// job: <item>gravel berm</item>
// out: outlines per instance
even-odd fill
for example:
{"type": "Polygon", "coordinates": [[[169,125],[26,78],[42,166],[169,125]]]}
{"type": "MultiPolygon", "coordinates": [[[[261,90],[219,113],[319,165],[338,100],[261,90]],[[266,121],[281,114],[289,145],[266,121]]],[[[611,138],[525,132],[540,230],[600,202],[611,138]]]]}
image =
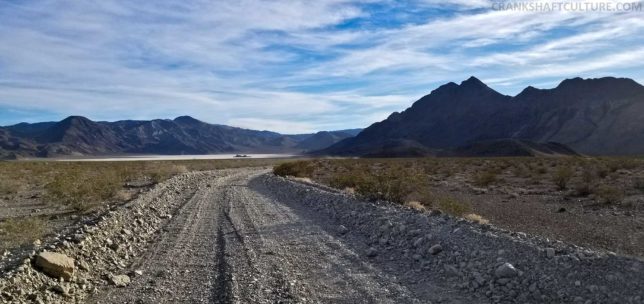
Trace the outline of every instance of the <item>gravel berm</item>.
{"type": "Polygon", "coordinates": [[[60,244],[44,250],[63,254],[75,260],[76,268],[70,280],[55,279],[43,274],[35,263],[37,252],[21,266],[0,279],[0,302],[15,303],[644,303],[644,266],[642,260],[581,248],[573,245],[472,223],[435,212],[425,213],[387,203],[364,202],[350,195],[325,187],[273,176],[268,170],[243,168],[181,175],[162,183],[127,206],[111,212],[94,226],[85,226],[60,244]]]}

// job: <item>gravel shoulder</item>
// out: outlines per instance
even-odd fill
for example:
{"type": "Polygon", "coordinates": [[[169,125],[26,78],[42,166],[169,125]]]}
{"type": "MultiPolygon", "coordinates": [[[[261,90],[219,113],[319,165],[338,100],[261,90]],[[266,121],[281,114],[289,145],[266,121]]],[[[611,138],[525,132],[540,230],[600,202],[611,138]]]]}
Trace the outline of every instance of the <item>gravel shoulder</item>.
{"type": "Polygon", "coordinates": [[[66,254],[75,260],[77,268],[69,281],[60,281],[45,275],[29,260],[0,280],[0,300],[12,303],[198,303],[641,303],[644,298],[644,264],[641,260],[587,249],[547,239],[542,239],[458,220],[445,215],[421,213],[397,206],[363,202],[354,197],[321,186],[306,184],[274,176],[264,169],[245,168],[186,174],[162,183],[127,206],[112,212],[94,226],[84,227],[64,242],[45,250],[66,254]]]}

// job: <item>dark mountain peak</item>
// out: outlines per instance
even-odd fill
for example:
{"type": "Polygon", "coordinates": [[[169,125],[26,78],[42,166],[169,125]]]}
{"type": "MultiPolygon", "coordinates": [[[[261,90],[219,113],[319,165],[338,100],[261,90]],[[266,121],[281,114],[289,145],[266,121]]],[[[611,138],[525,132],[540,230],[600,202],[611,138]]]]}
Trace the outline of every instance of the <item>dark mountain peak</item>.
{"type": "Polygon", "coordinates": [[[567,88],[577,86],[584,83],[586,81],[585,80],[579,77],[575,77],[575,78],[566,79],[561,82],[557,87],[558,88],[567,88]]]}
{"type": "Polygon", "coordinates": [[[174,121],[178,123],[187,124],[195,124],[202,123],[201,121],[194,118],[186,115],[187,116],[180,116],[175,118],[174,121]]]}
{"type": "Polygon", "coordinates": [[[442,85],[435,89],[431,91],[430,95],[435,93],[446,92],[451,91],[458,88],[459,86],[459,85],[453,82],[450,82],[443,85],[442,85]]]}
{"type": "Polygon", "coordinates": [[[87,122],[92,122],[91,120],[83,116],[69,116],[61,121],[61,123],[69,123],[82,122],[86,123],[87,122]]]}
{"type": "Polygon", "coordinates": [[[515,98],[521,98],[534,96],[544,91],[544,90],[539,89],[532,86],[528,86],[519,93],[515,98]]]}
{"type": "Polygon", "coordinates": [[[80,127],[84,127],[93,125],[97,124],[95,122],[85,117],[81,116],[70,116],[53,125],[53,127],[59,128],[80,127]]]}
{"type": "Polygon", "coordinates": [[[477,88],[488,88],[488,86],[480,80],[477,78],[473,76],[471,76],[471,77],[461,83],[460,87],[477,88]]]}

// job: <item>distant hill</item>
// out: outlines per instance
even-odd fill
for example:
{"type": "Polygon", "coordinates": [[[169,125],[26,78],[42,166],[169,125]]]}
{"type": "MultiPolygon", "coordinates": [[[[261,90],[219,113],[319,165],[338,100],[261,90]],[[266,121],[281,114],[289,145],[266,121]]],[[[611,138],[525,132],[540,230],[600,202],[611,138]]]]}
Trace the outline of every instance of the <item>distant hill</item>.
{"type": "Polygon", "coordinates": [[[112,122],[93,121],[81,116],[71,116],[59,122],[25,123],[0,128],[0,158],[14,158],[19,156],[42,157],[73,155],[162,154],[172,155],[189,154],[234,153],[297,153],[307,151],[313,148],[318,149],[324,148],[352,135],[348,132],[342,131],[320,132],[315,134],[285,135],[268,131],[259,131],[206,123],[188,116],[181,116],[173,120],[161,119],[146,121],[127,120],[112,122]]]}
{"type": "Polygon", "coordinates": [[[344,139],[352,137],[358,134],[361,129],[353,129],[349,130],[329,131],[322,131],[306,137],[297,144],[296,147],[306,151],[311,151],[323,149],[328,147],[344,139]]]}
{"type": "Polygon", "coordinates": [[[439,87],[401,113],[395,112],[383,121],[375,123],[353,138],[346,139],[315,153],[333,155],[371,155],[379,151],[392,149],[391,142],[398,142],[413,146],[413,150],[437,151],[454,149],[472,143],[501,139],[514,139],[538,143],[560,143],[583,154],[596,155],[621,155],[644,154],[644,87],[631,79],[609,77],[597,79],[585,79],[577,78],[564,80],[554,89],[539,89],[528,87],[515,97],[500,94],[476,78],[472,77],[460,84],[449,83],[439,87]]]}
{"type": "Polygon", "coordinates": [[[499,139],[473,143],[452,149],[450,149],[439,152],[437,156],[458,157],[527,157],[540,156],[544,157],[549,156],[578,156],[578,153],[566,146],[561,144],[552,142],[548,143],[537,143],[524,140],[510,139],[499,139]]]}

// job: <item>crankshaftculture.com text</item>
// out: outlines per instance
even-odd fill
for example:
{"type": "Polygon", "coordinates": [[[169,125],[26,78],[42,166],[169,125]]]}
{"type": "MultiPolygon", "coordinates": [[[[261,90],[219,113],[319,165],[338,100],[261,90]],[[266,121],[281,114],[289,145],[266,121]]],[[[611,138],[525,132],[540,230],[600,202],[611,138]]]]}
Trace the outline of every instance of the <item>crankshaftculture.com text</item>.
{"type": "Polygon", "coordinates": [[[644,9],[644,1],[626,2],[604,1],[498,1],[492,3],[492,9],[498,11],[518,11],[541,12],[567,11],[570,12],[629,12],[633,11],[642,12],[644,9]]]}

